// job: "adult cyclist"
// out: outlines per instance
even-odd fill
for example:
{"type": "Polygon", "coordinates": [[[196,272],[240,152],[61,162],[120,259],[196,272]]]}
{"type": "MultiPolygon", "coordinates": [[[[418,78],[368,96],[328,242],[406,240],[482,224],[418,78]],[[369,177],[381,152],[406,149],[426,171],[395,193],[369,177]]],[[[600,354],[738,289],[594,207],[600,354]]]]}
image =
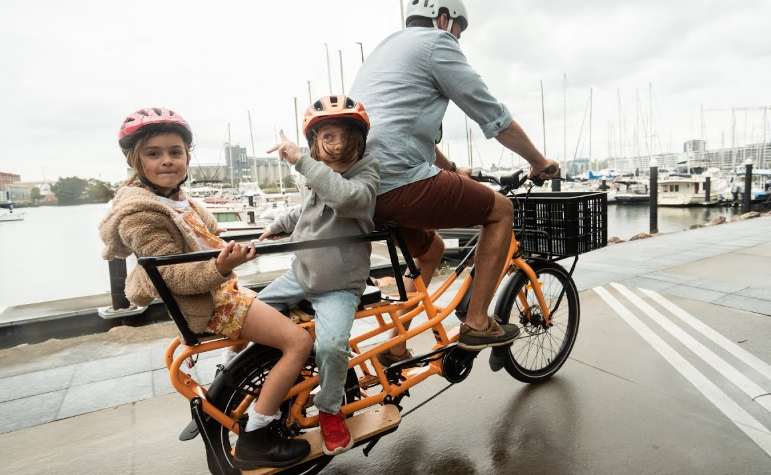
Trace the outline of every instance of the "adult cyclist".
{"type": "MultiPolygon", "coordinates": [[[[372,121],[366,147],[380,162],[381,183],[376,205],[375,220],[399,226],[427,286],[443,256],[444,244],[435,229],[483,225],[476,253],[475,281],[465,321],[461,328],[458,344],[461,348],[473,350],[510,344],[519,335],[519,328],[513,324],[502,325],[487,314],[510,242],[513,207],[508,199],[469,178],[470,168],[458,168],[441,153],[435,144],[435,138],[441,135],[441,123],[450,100],[479,124],[486,138],[496,138],[501,144],[526,159],[531,166],[530,177],[551,178],[559,174],[559,163],[544,158],[514,119],[506,106],[492,96],[479,74],[469,64],[459,45],[461,34],[468,26],[468,14],[462,0],[410,0],[406,9],[406,28],[389,36],[378,45],[365,61],[358,73],[350,93],[365,105],[372,121]]],[[[405,343],[380,356],[381,363],[388,365],[411,357],[405,343]]],[[[408,290],[414,290],[414,284],[407,280],[408,290]]]]}

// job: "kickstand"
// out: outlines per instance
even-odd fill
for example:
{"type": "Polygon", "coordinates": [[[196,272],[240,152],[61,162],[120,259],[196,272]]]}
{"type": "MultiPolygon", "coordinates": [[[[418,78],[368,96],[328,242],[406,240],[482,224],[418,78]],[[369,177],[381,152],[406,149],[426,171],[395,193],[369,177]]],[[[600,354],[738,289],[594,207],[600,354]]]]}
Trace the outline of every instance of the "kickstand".
{"type": "Polygon", "coordinates": [[[202,406],[202,401],[200,397],[194,397],[190,401],[192,416],[198,426],[201,435],[206,449],[208,466],[211,473],[217,475],[240,475],[240,470],[230,467],[228,463],[220,457],[215,449],[210,432],[208,431],[204,421],[204,414],[202,406]]]}
{"type": "Polygon", "coordinates": [[[368,457],[369,453],[379,441],[382,437],[377,437],[373,439],[372,439],[363,450],[364,457],[368,457]]]}
{"type": "Polygon", "coordinates": [[[395,431],[399,427],[397,426],[380,434],[369,441],[363,450],[363,454],[367,457],[376,444],[378,443],[383,436],[390,434],[395,431]]]}

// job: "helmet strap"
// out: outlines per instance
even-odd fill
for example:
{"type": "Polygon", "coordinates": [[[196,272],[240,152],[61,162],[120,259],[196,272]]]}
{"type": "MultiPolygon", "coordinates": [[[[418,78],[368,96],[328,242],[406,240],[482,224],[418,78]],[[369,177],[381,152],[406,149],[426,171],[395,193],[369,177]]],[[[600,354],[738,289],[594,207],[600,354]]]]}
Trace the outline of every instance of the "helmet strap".
{"type": "MultiPolygon", "coordinates": [[[[446,30],[443,30],[451,33],[454,22],[454,19],[452,18],[448,15],[448,26],[446,30]]],[[[437,28],[441,29],[438,24],[438,23],[437,19],[441,17],[441,14],[440,16],[432,19],[433,24],[435,28],[437,28]]]]}
{"type": "Polygon", "coordinates": [[[172,189],[169,193],[165,194],[158,190],[156,186],[150,181],[145,177],[138,175],[138,179],[145,185],[152,189],[154,193],[158,196],[163,197],[167,199],[176,194],[180,191],[181,185],[185,183],[188,178],[187,173],[184,178],[179,182],[177,186],[172,189]]]}

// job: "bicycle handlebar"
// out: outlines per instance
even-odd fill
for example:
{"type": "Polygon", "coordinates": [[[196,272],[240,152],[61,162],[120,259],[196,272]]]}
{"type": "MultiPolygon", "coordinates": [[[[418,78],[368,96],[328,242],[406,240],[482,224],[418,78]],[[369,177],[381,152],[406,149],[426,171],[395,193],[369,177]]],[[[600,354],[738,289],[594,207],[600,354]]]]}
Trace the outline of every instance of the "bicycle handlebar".
{"type": "MultiPolygon", "coordinates": [[[[494,176],[487,175],[483,175],[481,171],[476,174],[471,173],[470,177],[476,181],[483,182],[488,182],[496,184],[501,187],[501,193],[505,194],[522,186],[526,181],[530,180],[537,186],[542,186],[545,180],[537,176],[530,178],[527,175],[523,176],[525,170],[519,170],[508,176],[503,176],[499,178],[494,176]]],[[[550,174],[556,173],[556,169],[552,164],[543,171],[550,174]]]]}

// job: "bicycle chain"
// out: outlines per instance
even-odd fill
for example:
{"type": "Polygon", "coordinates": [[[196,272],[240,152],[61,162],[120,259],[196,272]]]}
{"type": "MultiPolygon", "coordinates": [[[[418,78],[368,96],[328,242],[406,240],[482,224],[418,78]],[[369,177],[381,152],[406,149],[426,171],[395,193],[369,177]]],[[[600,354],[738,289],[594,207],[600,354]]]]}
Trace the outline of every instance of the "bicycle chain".
{"type": "Polygon", "coordinates": [[[420,408],[453,386],[456,383],[450,383],[448,386],[439,391],[435,394],[419,404],[402,415],[402,419],[409,415],[416,410],[420,408]]]}

